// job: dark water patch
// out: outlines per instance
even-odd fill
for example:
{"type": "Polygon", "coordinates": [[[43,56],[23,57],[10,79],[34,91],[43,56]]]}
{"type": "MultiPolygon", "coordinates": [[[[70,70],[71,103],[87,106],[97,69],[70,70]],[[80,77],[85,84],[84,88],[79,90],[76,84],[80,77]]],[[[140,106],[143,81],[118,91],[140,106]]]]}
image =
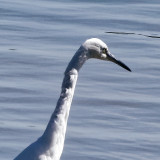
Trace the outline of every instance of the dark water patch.
{"type": "Polygon", "coordinates": [[[28,94],[37,94],[40,92],[33,90],[20,88],[10,87],[0,87],[1,93],[4,93],[2,94],[7,93],[15,93],[28,94]]]}
{"type": "Polygon", "coordinates": [[[11,50],[13,51],[17,49],[12,48],[8,49],[11,50]]]}
{"type": "Polygon", "coordinates": [[[5,103],[6,101],[9,105],[9,103],[13,104],[18,103],[18,104],[23,103],[21,104],[26,103],[36,103],[34,104],[40,103],[44,103],[44,104],[49,102],[49,101],[53,102],[52,101],[50,98],[46,97],[22,97],[16,98],[8,97],[10,98],[6,97],[2,97],[1,95],[0,99],[0,103],[5,103]]]}
{"type": "Polygon", "coordinates": [[[110,31],[108,32],[104,32],[110,34],[115,34],[128,35],[134,35],[143,36],[151,38],[160,38],[160,36],[156,35],[148,35],[135,33],[129,32],[114,32],[110,31]]]}

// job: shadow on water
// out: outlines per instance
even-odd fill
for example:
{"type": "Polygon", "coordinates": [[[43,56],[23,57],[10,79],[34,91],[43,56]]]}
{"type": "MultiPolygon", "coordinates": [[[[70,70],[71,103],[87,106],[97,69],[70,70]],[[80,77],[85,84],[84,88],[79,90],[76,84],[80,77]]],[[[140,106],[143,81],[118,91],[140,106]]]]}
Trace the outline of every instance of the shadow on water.
{"type": "Polygon", "coordinates": [[[104,33],[113,34],[119,34],[130,35],[128,34],[136,35],[143,36],[151,38],[160,38],[160,36],[152,35],[139,34],[130,32],[113,32],[109,31],[111,32],[106,32],[104,33]]]}

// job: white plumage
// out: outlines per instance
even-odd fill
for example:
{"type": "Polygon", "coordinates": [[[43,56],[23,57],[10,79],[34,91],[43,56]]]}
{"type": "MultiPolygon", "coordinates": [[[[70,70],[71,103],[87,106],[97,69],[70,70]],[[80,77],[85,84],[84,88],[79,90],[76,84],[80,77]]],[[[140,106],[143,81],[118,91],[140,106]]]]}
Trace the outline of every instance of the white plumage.
{"type": "Polygon", "coordinates": [[[61,90],[61,93],[55,109],[46,128],[46,129],[41,137],[36,141],[29,146],[17,156],[14,160],[59,160],[61,156],[63,149],[66,131],[67,123],[71,105],[78,76],[78,73],[80,69],[85,62],[87,60],[91,58],[95,58],[103,60],[111,61],[130,71],[131,71],[125,64],[118,60],[116,60],[114,56],[108,51],[108,47],[107,46],[104,42],[99,39],[95,38],[94,38],[86,40],[83,44],[82,44],[73,57],[68,65],[64,74],[64,77],[61,90]]]}

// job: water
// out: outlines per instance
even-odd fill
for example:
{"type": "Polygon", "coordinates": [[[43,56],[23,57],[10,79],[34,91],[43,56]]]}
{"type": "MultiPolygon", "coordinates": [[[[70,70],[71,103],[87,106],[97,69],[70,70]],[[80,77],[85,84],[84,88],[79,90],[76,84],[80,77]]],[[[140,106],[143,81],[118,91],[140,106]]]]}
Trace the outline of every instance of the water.
{"type": "Polygon", "coordinates": [[[60,92],[60,88],[64,70],[72,56],[84,40],[91,37],[98,37],[107,43],[111,52],[117,57],[127,64],[133,70],[132,74],[126,71],[114,64],[96,60],[91,60],[86,63],[80,72],[69,119],[64,150],[61,160],[68,160],[72,159],[81,160],[107,160],[159,160],[160,154],[160,101],[159,97],[160,93],[160,65],[159,61],[160,57],[159,50],[160,22],[159,18],[160,12],[160,5],[159,0],[146,1],[140,0],[131,2],[127,0],[120,1],[116,0],[112,1],[96,0],[92,1],[68,0],[67,2],[63,0],[56,2],[49,0],[44,1],[40,0],[33,1],[15,0],[1,0],[0,5],[0,114],[0,153],[1,159],[6,160],[12,159],[27,146],[38,138],[42,134],[53,111],[60,92]]]}

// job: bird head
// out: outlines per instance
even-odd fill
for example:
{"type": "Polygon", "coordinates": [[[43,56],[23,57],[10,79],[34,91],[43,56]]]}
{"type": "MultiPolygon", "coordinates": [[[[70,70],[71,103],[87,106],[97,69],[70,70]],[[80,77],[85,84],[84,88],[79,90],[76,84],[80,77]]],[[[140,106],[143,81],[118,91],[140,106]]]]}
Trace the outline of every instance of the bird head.
{"type": "Polygon", "coordinates": [[[110,53],[106,44],[101,40],[97,38],[93,38],[86,40],[83,44],[83,46],[87,51],[89,55],[87,56],[90,58],[95,58],[103,60],[110,61],[117,64],[118,65],[129,71],[131,71],[131,69],[124,64],[124,63],[119,60],[116,59],[115,56],[110,53]]]}

